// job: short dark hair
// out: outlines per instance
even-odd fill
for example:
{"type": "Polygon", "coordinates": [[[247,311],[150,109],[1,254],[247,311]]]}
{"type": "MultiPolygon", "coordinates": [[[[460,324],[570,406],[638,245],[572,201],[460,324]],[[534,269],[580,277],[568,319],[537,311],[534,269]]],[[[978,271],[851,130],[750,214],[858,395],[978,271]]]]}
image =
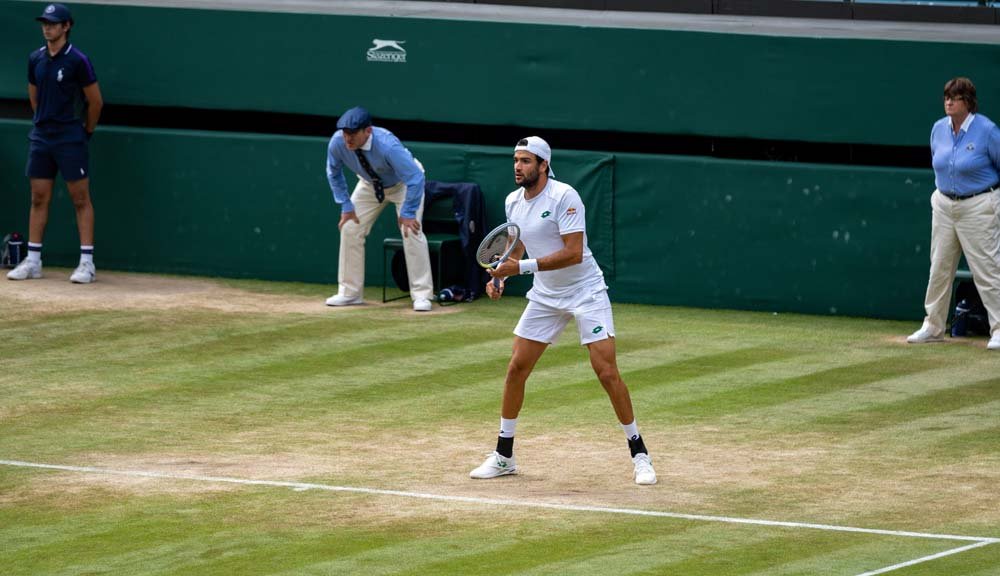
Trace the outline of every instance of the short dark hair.
{"type": "Polygon", "coordinates": [[[969,78],[963,77],[957,77],[950,80],[945,84],[943,94],[947,98],[960,99],[964,100],[970,113],[976,113],[978,110],[978,105],[975,85],[969,78]]]}

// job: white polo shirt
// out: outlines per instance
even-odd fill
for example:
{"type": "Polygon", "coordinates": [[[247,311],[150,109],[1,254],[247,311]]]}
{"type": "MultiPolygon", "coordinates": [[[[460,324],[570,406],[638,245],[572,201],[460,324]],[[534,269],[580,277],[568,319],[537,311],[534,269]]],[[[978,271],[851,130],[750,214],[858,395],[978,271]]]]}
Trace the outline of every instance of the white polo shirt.
{"type": "Polygon", "coordinates": [[[515,223],[520,227],[522,240],[529,258],[543,258],[565,247],[561,235],[583,231],[583,262],[561,269],[534,273],[533,286],[526,296],[530,299],[559,308],[567,307],[566,303],[607,288],[602,272],[588,246],[585,222],[585,208],[577,191],[567,184],[549,178],[548,183],[541,193],[529,200],[524,199],[524,187],[510,193],[505,202],[505,210],[508,221],[515,223]]]}

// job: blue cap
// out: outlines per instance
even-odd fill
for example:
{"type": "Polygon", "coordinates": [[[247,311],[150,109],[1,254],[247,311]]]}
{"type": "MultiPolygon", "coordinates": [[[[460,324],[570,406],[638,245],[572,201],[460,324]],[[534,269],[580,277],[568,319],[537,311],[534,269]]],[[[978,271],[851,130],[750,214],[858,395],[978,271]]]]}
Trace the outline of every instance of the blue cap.
{"type": "Polygon", "coordinates": [[[65,5],[58,3],[54,3],[46,6],[41,16],[36,18],[37,21],[51,22],[52,23],[73,22],[70,10],[65,5]]]}
{"type": "Polygon", "coordinates": [[[354,107],[344,112],[340,117],[336,125],[338,129],[343,129],[352,131],[362,129],[372,125],[371,117],[368,111],[361,107],[354,107]]]}

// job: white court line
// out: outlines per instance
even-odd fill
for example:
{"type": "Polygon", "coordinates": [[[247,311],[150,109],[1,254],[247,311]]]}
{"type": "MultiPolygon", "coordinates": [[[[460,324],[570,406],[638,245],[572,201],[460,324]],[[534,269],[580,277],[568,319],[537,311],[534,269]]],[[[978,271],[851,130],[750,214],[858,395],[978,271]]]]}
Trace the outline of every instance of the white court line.
{"type": "Polygon", "coordinates": [[[119,470],[93,467],[60,465],[10,460],[0,460],[0,465],[19,467],[122,476],[235,484],[242,485],[281,487],[299,490],[321,490],[335,492],[346,492],[465,503],[550,509],[557,510],[658,517],[699,521],[795,528],[916,538],[975,542],[969,545],[858,575],[863,576],[873,576],[915,564],[1000,542],[999,538],[886,530],[819,524],[678,513],[637,509],[565,504],[449,495],[298,482],[247,479],[134,470],[119,470]]]}
{"type": "Polygon", "coordinates": [[[933,560],[995,543],[997,539],[984,539],[980,542],[948,550],[935,554],[923,557],[897,564],[873,571],[863,573],[856,576],[874,576],[917,564],[933,560]]]}

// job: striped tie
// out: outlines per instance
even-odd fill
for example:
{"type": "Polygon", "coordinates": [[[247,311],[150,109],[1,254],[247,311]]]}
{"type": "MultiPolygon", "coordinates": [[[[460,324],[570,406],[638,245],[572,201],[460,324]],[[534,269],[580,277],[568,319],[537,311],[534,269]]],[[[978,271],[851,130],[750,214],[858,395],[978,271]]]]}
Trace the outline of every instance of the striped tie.
{"type": "Polygon", "coordinates": [[[354,152],[355,152],[362,167],[369,177],[373,185],[375,192],[375,196],[378,202],[382,203],[385,197],[384,190],[384,186],[380,178],[374,170],[368,160],[360,149],[355,149],[354,152]]]}

